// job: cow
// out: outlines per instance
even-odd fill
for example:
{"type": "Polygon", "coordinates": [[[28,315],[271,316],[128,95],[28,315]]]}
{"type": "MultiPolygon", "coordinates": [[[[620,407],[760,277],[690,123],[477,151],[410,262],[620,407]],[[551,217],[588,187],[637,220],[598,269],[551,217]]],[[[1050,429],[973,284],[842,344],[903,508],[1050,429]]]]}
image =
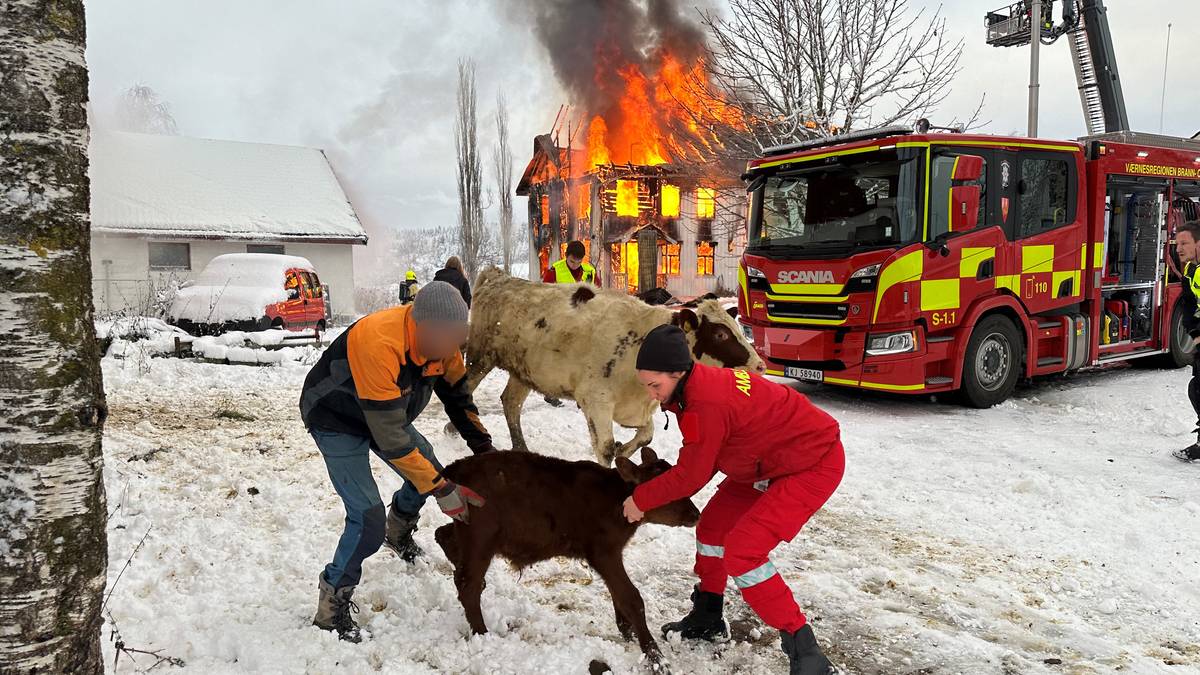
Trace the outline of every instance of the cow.
{"type": "MultiPolygon", "coordinates": [[[[661,654],[647,626],[642,596],[629,578],[623,563],[623,551],[641,523],[628,523],[621,510],[624,501],[637,485],[664,473],[672,466],[649,448],[641,448],[641,466],[624,457],[616,459],[616,469],[602,467],[591,461],[569,461],[532,453],[510,452],[485,453],[457,460],[443,470],[442,475],[479,493],[485,500],[483,507],[471,507],[469,522],[455,521],[437,528],[434,538],[454,567],[454,583],[472,633],[487,633],[480,605],[485,576],[494,556],[503,556],[518,570],[557,556],[585,560],[605,582],[611,596],[618,630],[626,640],[636,637],[643,652],[654,665],[660,663],[661,654]]],[[[700,517],[697,507],[686,498],[647,512],[644,521],[669,526],[693,527],[700,517]]]]}
{"type": "Polygon", "coordinates": [[[684,330],[696,360],[712,365],[763,371],[765,366],[732,317],[716,300],[704,300],[692,308],[671,309],[649,305],[620,292],[599,290],[588,284],[542,284],[514,278],[493,266],[478,274],[468,341],[468,388],[473,391],[487,374],[497,367],[510,374],[501,399],[514,450],[527,450],[520,423],[521,407],[531,391],[576,402],[585,416],[596,461],[608,467],[616,456],[626,457],[653,440],[653,415],[658,406],[647,394],[635,375],[636,354],[645,335],[656,326],[671,323],[684,330]],[[634,437],[622,445],[614,440],[612,423],[637,430],[634,437]]]}

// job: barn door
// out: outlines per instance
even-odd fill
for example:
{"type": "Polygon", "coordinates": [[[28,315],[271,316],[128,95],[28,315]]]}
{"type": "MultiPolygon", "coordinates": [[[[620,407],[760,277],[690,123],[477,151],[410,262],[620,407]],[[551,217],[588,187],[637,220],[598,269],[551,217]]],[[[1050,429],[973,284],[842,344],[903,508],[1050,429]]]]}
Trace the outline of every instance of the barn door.
{"type": "Polygon", "coordinates": [[[637,235],[639,263],[638,268],[638,292],[643,293],[657,287],[658,251],[658,231],[651,227],[647,227],[639,231],[637,235]]]}

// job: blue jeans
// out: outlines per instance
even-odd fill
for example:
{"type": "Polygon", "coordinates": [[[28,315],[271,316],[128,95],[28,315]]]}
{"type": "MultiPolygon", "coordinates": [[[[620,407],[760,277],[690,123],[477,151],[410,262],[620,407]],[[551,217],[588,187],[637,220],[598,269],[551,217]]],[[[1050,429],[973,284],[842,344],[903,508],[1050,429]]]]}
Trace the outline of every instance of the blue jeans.
{"type": "MultiPolygon", "coordinates": [[[[343,502],[346,512],[344,528],[331,563],[325,567],[324,580],[336,588],[358,584],[363,561],[378,551],[384,540],[386,524],[386,512],[370,467],[370,452],[378,452],[369,438],[312,428],[311,433],[324,459],[333,486],[343,502]]],[[[400,518],[415,519],[429,494],[421,494],[410,480],[404,479],[404,485],[392,495],[392,508],[400,518]]],[[[405,429],[415,443],[417,450],[439,470],[443,468],[426,438],[410,425],[405,429]]],[[[400,475],[404,476],[390,463],[386,464],[400,475]]]]}

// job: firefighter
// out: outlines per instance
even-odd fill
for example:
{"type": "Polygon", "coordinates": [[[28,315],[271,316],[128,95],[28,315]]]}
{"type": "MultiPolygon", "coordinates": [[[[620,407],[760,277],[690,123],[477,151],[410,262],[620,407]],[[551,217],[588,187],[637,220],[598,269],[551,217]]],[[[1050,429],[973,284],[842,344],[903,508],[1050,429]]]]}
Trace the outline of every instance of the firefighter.
{"type": "MultiPolygon", "coordinates": [[[[1200,222],[1190,221],[1179,226],[1176,235],[1176,250],[1182,269],[1182,293],[1180,299],[1183,324],[1192,340],[1193,348],[1200,343],[1200,310],[1197,300],[1200,295],[1200,246],[1197,242],[1200,238],[1200,222]]],[[[1200,461],[1200,361],[1193,350],[1192,377],[1188,386],[1188,395],[1197,417],[1197,425],[1194,431],[1198,436],[1198,442],[1172,454],[1184,462],[1200,461]]]]}
{"type": "Polygon", "coordinates": [[[409,563],[423,553],[413,538],[423,503],[432,494],[444,513],[466,523],[470,506],[482,506],[483,499],[467,487],[457,485],[439,476],[442,468],[429,442],[412,424],[435,393],[455,427],[474,453],[494,450],[490,436],[479,420],[478,411],[466,386],[466,372],[460,349],[468,334],[468,310],[457,288],[437,280],[425,286],[411,304],[382,310],[360,319],[334,341],[306,377],[300,400],[301,418],[320,451],[332,483],[346,510],[345,525],[332,560],[319,578],[319,604],[313,624],[325,630],[335,630],[343,641],[360,642],[359,628],[351,616],[353,591],[360,579],[363,561],[385,545],[409,563]],[[403,486],[393,494],[386,514],[368,461],[372,452],[403,478],[403,486]]]}
{"type": "Polygon", "coordinates": [[[415,297],[418,289],[417,278],[415,272],[410,268],[406,273],[404,282],[400,285],[399,298],[401,305],[411,303],[415,297]]]}
{"type": "Polygon", "coordinates": [[[590,283],[598,286],[602,285],[596,268],[586,261],[587,254],[585,244],[581,241],[575,240],[569,242],[565,250],[565,257],[548,267],[542,278],[543,283],[590,283]]]}
{"type": "Polygon", "coordinates": [[[723,615],[723,593],[731,575],[743,598],[765,623],[780,631],[783,650],[789,658],[791,675],[823,675],[834,672],[783,578],[767,557],[779,543],[792,540],[811,516],[822,507],[840,483],[845,466],[838,422],[796,391],[743,370],[716,368],[693,362],[684,334],[677,326],[665,325],[648,332],[636,359],[637,377],[654,400],[676,415],[684,438],[677,465],[660,476],[638,486],[624,504],[624,514],[631,523],[640,520],[645,512],[697,493],[720,470],[726,477],[703,510],[696,530],[697,548],[694,570],[700,581],[691,594],[692,609],[682,620],[664,625],[663,634],[678,633],[683,639],[722,640],[730,636],[723,615]]]}

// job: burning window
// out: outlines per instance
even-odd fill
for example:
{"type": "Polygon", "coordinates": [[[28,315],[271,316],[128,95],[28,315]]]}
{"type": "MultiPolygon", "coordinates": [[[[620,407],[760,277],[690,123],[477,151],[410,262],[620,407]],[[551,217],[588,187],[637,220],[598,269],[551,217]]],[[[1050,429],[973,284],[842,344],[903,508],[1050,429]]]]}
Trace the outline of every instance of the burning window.
{"type": "Polygon", "coordinates": [[[590,207],[591,203],[590,196],[590,190],[586,184],[578,188],[578,216],[583,219],[586,219],[590,217],[590,207]]]}
{"type": "Polygon", "coordinates": [[[658,274],[677,276],[680,274],[680,252],[681,246],[678,244],[660,243],[659,249],[658,274]]]}
{"type": "Polygon", "coordinates": [[[715,215],[715,189],[711,188],[700,187],[696,189],[697,209],[697,218],[702,219],[712,219],[715,215]]]}
{"type": "Polygon", "coordinates": [[[638,251],[637,241],[610,244],[610,256],[613,286],[620,289],[623,283],[626,292],[636,293],[638,289],[638,272],[639,268],[638,251]]]}
{"type": "Polygon", "coordinates": [[[680,190],[678,186],[667,184],[662,184],[660,191],[660,211],[662,216],[672,218],[680,216],[680,190]]]}
{"type": "Polygon", "coordinates": [[[541,224],[546,225],[550,223],[549,195],[542,195],[540,198],[541,224]]]}
{"type": "Polygon", "coordinates": [[[706,241],[701,241],[696,243],[697,255],[697,276],[710,276],[714,275],[716,242],[706,241]]]}
{"type": "Polygon", "coordinates": [[[638,216],[639,207],[638,198],[638,180],[617,180],[617,202],[616,207],[618,216],[638,216]]]}

